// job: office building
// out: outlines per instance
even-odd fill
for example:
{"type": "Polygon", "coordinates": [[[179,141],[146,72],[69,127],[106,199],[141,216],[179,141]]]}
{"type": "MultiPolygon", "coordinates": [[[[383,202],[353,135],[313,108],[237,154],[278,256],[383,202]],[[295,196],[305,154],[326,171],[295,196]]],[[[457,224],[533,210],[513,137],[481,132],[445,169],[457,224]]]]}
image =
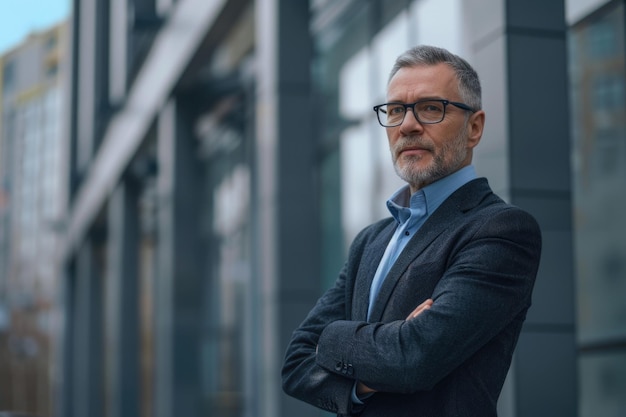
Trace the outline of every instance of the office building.
{"type": "Polygon", "coordinates": [[[400,184],[391,167],[384,131],[377,125],[371,106],[384,100],[386,78],[396,55],[417,43],[437,44],[468,58],[482,77],[487,128],[474,158],[477,170],[503,198],[532,212],[542,227],[545,247],[533,300],[498,407],[501,417],[622,415],[623,409],[625,339],[624,308],[623,193],[618,192],[624,180],[624,2],[592,0],[543,1],[501,0],[316,0],[298,2],[291,0],[136,0],[128,3],[98,0],[73,1],[69,171],[70,205],[62,248],[64,325],[57,414],[64,417],[97,416],[161,417],[320,416],[321,412],[281,393],[280,366],[288,338],[324,289],[331,285],[341,267],[351,238],[367,223],[386,215],[384,202],[400,184]]]}
{"type": "Polygon", "coordinates": [[[65,215],[67,193],[64,154],[68,144],[64,141],[63,124],[65,109],[64,83],[65,59],[67,52],[67,24],[62,22],[48,29],[35,32],[0,57],[1,88],[0,95],[0,349],[0,374],[5,387],[0,394],[0,409],[20,410],[43,414],[50,413],[51,405],[50,376],[52,372],[50,357],[54,340],[58,282],[59,270],[55,266],[59,256],[58,249],[61,241],[60,228],[65,215]]]}

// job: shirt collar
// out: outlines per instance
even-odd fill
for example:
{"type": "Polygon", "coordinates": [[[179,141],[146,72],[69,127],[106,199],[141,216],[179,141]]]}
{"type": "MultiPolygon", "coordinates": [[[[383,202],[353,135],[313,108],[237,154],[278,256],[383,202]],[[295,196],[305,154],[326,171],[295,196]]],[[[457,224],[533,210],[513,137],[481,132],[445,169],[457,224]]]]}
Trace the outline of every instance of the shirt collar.
{"type": "Polygon", "coordinates": [[[428,216],[432,213],[456,190],[468,182],[476,178],[477,176],[473,165],[469,165],[441,179],[430,184],[411,195],[409,186],[405,185],[393,194],[387,202],[387,207],[391,214],[399,223],[403,223],[407,221],[411,215],[411,211],[420,211],[425,210],[425,215],[428,216]]]}

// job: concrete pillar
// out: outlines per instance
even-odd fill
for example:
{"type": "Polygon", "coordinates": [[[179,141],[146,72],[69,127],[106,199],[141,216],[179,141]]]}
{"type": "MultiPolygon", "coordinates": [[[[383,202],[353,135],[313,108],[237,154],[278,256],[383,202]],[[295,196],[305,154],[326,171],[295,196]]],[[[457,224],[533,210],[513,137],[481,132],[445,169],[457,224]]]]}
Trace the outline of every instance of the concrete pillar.
{"type": "Polygon", "coordinates": [[[75,284],[75,309],[71,318],[73,330],[72,349],[73,353],[71,375],[73,387],[70,410],[72,416],[76,417],[80,416],[103,417],[103,352],[102,345],[103,341],[102,298],[102,281],[97,264],[96,252],[98,248],[93,239],[89,238],[81,246],[77,253],[74,286],[75,284]]]}
{"type": "Polygon", "coordinates": [[[107,275],[105,293],[106,329],[106,352],[109,377],[105,379],[106,388],[108,417],[136,417],[140,415],[139,408],[140,395],[139,384],[139,366],[140,362],[139,349],[139,299],[138,254],[139,246],[138,187],[130,180],[126,179],[119,184],[112,194],[108,208],[108,238],[107,275]]]}
{"type": "Polygon", "coordinates": [[[199,163],[195,153],[191,122],[182,118],[185,112],[180,110],[177,101],[171,98],[159,114],[157,131],[158,141],[158,223],[157,276],[155,300],[156,327],[155,346],[155,367],[158,371],[155,383],[155,405],[156,417],[166,417],[177,416],[198,417],[202,415],[202,360],[201,353],[204,280],[201,267],[203,259],[202,254],[206,249],[200,241],[198,214],[200,209],[198,194],[200,187],[199,163]]]}
{"type": "Polygon", "coordinates": [[[255,247],[258,251],[261,314],[256,318],[260,330],[257,395],[260,401],[258,415],[264,417],[287,416],[317,416],[319,412],[312,407],[288,397],[281,391],[280,370],[286,346],[292,332],[304,317],[320,294],[318,225],[315,177],[315,139],[312,134],[312,110],[310,65],[312,52],[309,31],[309,2],[296,2],[289,0],[261,0],[256,2],[257,58],[258,70],[255,184],[257,200],[253,206],[257,208],[255,222],[257,226],[255,247]]]}
{"type": "Polygon", "coordinates": [[[75,263],[68,265],[64,268],[65,273],[62,277],[61,299],[63,321],[62,332],[62,348],[59,353],[61,374],[56,386],[56,390],[58,401],[54,404],[55,415],[69,417],[74,417],[73,403],[75,384],[73,377],[73,370],[74,366],[73,361],[75,350],[74,342],[75,326],[76,290],[76,284],[75,263]]]}

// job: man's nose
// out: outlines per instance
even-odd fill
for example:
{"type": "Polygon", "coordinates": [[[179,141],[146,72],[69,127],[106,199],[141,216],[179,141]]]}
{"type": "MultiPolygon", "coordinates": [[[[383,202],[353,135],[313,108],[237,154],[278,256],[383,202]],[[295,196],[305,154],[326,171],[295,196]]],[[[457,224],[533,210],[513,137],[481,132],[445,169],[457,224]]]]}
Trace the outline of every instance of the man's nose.
{"type": "Polygon", "coordinates": [[[407,109],[404,119],[400,126],[400,129],[402,133],[408,132],[423,131],[423,125],[419,121],[415,115],[413,109],[407,109]]]}

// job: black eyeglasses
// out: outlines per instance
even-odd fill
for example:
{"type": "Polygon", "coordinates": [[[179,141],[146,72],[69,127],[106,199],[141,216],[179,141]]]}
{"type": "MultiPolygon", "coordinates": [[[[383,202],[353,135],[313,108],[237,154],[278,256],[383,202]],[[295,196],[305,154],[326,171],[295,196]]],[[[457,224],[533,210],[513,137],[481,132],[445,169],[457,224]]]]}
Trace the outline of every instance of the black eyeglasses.
{"type": "Polygon", "coordinates": [[[434,124],[439,123],[444,119],[446,111],[446,106],[450,104],[461,109],[474,113],[477,111],[463,103],[450,101],[443,99],[427,99],[408,104],[396,102],[382,104],[372,107],[376,113],[380,124],[385,127],[393,127],[401,125],[404,119],[408,109],[412,109],[414,115],[418,122],[425,124],[434,124]]]}

